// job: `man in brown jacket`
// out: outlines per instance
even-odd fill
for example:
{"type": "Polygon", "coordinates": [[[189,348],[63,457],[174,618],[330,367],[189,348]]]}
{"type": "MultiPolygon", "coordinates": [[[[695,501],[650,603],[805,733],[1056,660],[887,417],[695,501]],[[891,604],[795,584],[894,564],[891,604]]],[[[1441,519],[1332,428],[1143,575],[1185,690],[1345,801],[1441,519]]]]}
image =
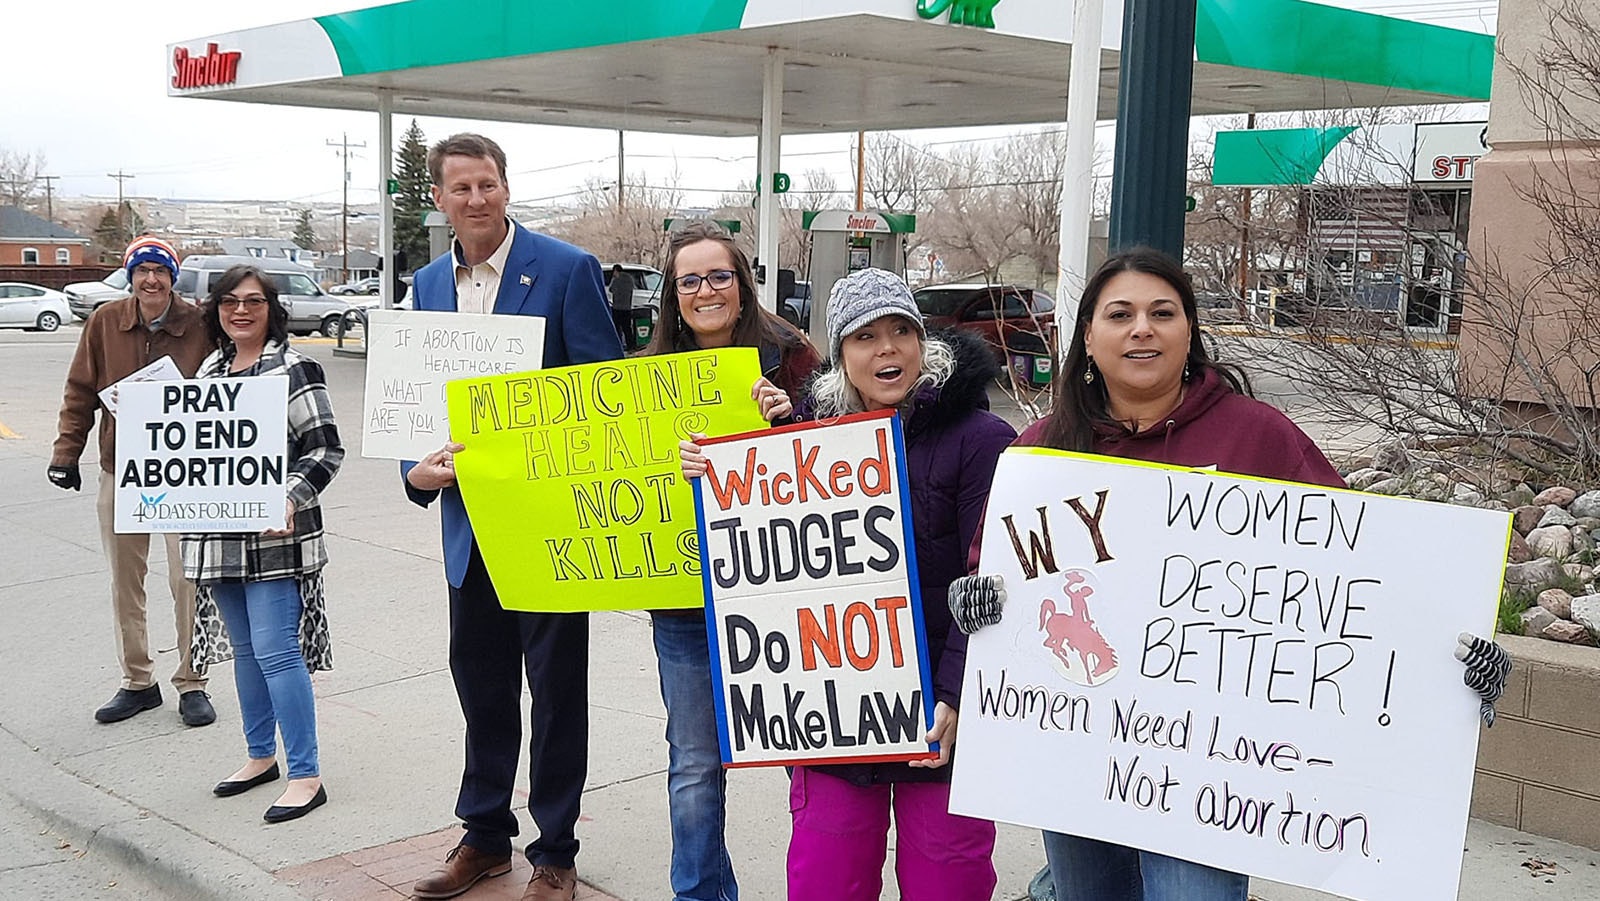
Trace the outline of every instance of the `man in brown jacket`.
{"type": "MultiPolygon", "coordinates": [[[[66,381],[48,479],[62,489],[81,490],[79,461],[101,405],[99,392],[163,356],[169,356],[186,377],[192,377],[212,347],[199,309],[178,297],[172,288],[180,270],[176,253],[169,243],[144,235],[131,243],[123,257],[133,295],[100,306],[85,323],[66,381]]],[[[109,564],[117,643],[124,677],[115,696],[94,714],[99,723],[117,722],[163,704],[149,647],[144,586],[150,538],[149,534],[117,534],[114,529],[115,418],[109,410],[99,416],[98,455],[100,470],[97,507],[102,543],[109,564]]],[[[195,614],[195,587],[183,577],[177,533],[166,533],[168,579],[174,602],[180,664],[171,681],[179,694],[179,713],[185,725],[204,726],[216,718],[203,680],[191,667],[190,644],[195,614]]]]}

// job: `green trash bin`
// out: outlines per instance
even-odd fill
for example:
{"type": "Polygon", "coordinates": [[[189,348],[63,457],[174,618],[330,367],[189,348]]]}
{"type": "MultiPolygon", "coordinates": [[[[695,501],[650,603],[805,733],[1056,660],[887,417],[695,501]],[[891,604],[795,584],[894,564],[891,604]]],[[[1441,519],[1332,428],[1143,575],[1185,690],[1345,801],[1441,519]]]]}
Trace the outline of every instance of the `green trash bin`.
{"type": "Polygon", "coordinates": [[[1035,387],[1043,387],[1049,385],[1053,371],[1053,359],[1047,354],[1039,354],[1012,352],[1010,356],[1011,371],[1018,384],[1035,387]]]}
{"type": "Polygon", "coordinates": [[[632,311],[631,328],[633,340],[630,350],[636,350],[644,348],[649,342],[653,334],[653,317],[651,308],[637,308],[632,311]]]}

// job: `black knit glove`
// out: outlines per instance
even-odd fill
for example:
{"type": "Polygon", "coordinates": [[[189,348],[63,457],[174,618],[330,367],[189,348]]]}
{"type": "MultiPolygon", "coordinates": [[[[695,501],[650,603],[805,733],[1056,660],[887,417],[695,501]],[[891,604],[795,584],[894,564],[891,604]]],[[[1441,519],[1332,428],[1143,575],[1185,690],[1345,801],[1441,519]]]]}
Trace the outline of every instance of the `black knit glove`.
{"type": "Polygon", "coordinates": [[[1495,642],[1464,632],[1458,636],[1458,645],[1453,655],[1465,665],[1464,683],[1481,698],[1480,715],[1485,725],[1492,728],[1495,718],[1494,704],[1501,697],[1512,666],[1512,661],[1506,651],[1495,642]]]}
{"type": "Polygon", "coordinates": [[[948,589],[948,604],[956,626],[962,633],[970,635],[982,627],[995,624],[1000,620],[1005,598],[1002,576],[996,575],[970,575],[956,579],[948,589]]]}
{"type": "Polygon", "coordinates": [[[79,491],[82,484],[79,466],[75,464],[58,466],[54,464],[47,469],[47,477],[51,483],[63,489],[79,491]]]}

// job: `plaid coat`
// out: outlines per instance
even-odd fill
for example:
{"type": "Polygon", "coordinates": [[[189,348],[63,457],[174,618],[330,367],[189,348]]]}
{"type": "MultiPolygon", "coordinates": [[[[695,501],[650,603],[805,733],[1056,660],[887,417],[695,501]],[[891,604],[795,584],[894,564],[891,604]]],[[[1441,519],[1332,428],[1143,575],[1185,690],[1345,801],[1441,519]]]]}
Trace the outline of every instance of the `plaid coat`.
{"type": "MultiPolygon", "coordinates": [[[[201,586],[221,582],[245,582],[302,577],[320,571],[327,562],[319,498],[337,472],[344,457],[321,364],[284,345],[269,340],[257,363],[236,376],[288,375],[288,471],[286,477],[287,496],[295,504],[294,533],[280,537],[265,537],[257,533],[185,534],[181,540],[184,575],[201,586]]],[[[208,356],[197,371],[197,378],[227,378],[235,350],[231,345],[208,356]]]]}

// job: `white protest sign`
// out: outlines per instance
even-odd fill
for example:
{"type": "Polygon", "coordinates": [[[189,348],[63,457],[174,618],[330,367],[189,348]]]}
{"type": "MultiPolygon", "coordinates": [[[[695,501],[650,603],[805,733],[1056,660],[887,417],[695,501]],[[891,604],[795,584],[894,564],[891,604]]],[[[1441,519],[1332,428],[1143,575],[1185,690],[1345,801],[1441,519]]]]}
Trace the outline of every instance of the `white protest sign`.
{"type": "Polygon", "coordinates": [[[101,390],[98,396],[107,410],[113,414],[117,413],[117,400],[119,388],[124,384],[147,381],[181,380],[185,376],[168,354],[101,390]]]}
{"type": "Polygon", "coordinates": [[[542,317],[419,311],[373,310],[366,327],[367,364],[364,401],[362,455],[369,458],[418,460],[449,442],[445,383],[452,379],[538,370],[542,364],[545,322],[542,317]]]}
{"type": "Polygon", "coordinates": [[[915,554],[899,419],[884,411],[708,441],[702,446],[710,462],[705,477],[694,479],[717,717],[724,765],[735,766],[907,760],[933,756],[923,736],[931,724],[933,705],[924,623],[915,573],[915,554]]]}
{"type": "Polygon", "coordinates": [[[288,376],[260,377],[127,383],[120,388],[116,450],[115,531],[119,533],[180,532],[257,532],[285,525],[288,376]]]}
{"type": "Polygon", "coordinates": [[[970,637],[951,801],[952,812],[1100,839],[1368,901],[1455,899],[1478,739],[1478,704],[1452,654],[1458,633],[1491,634],[1511,523],[1507,513],[1053,452],[1011,450],[1002,456],[988,500],[980,572],[1003,575],[1007,597],[1001,622],[970,637]]]}

